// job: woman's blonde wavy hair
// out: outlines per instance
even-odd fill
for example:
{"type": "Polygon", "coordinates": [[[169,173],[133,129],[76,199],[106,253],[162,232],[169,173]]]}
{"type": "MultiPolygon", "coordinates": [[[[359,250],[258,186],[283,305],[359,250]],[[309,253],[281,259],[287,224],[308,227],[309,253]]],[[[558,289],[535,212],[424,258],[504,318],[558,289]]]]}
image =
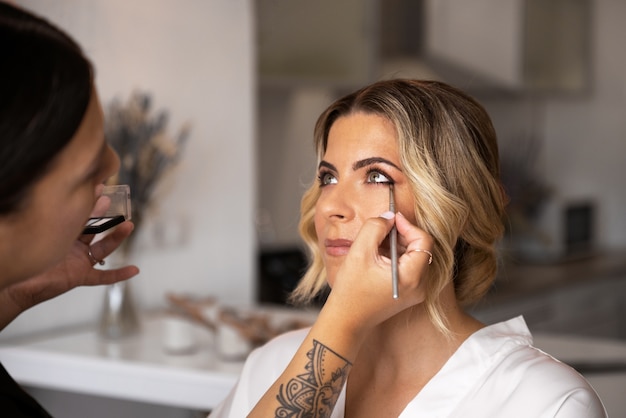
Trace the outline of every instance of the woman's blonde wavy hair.
{"type": "MultiPolygon", "coordinates": [[[[434,237],[433,262],[429,269],[425,306],[432,321],[444,332],[448,329],[445,314],[438,297],[443,288],[453,279],[457,299],[461,305],[466,306],[478,301],[488,290],[495,278],[497,265],[496,242],[503,234],[505,198],[499,178],[499,160],[496,134],[488,114],[480,104],[462,91],[441,82],[397,79],[378,82],[339,99],[324,111],[317,121],[314,132],[314,143],[319,163],[325,153],[329,131],[338,118],[358,112],[380,115],[388,119],[396,128],[402,169],[410,184],[414,198],[414,213],[418,225],[434,237]]],[[[308,303],[326,287],[326,272],[318,245],[314,222],[315,205],[321,192],[316,182],[304,194],[301,204],[300,232],[310,252],[310,266],[291,297],[294,303],[308,303]]]]}

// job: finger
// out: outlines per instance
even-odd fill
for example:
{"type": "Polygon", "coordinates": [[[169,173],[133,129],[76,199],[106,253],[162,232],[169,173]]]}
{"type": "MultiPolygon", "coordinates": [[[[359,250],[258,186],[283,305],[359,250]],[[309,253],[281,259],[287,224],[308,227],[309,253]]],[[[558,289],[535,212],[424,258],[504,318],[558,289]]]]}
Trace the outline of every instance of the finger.
{"type": "Polygon", "coordinates": [[[424,249],[432,252],[433,244],[433,239],[426,231],[410,223],[401,213],[397,213],[396,218],[396,224],[398,231],[402,238],[402,242],[406,248],[406,253],[414,249],[424,249]]]}
{"type": "Polygon", "coordinates": [[[372,252],[378,253],[378,249],[390,231],[394,224],[395,217],[393,212],[386,212],[376,218],[370,218],[365,221],[352,245],[355,251],[350,251],[362,254],[369,254],[372,252]]]}
{"type": "Polygon", "coordinates": [[[402,214],[398,213],[396,217],[396,223],[398,230],[406,244],[406,250],[399,259],[399,268],[401,277],[416,279],[415,284],[419,284],[421,278],[427,270],[432,259],[433,239],[427,232],[416,226],[411,224],[402,214]]]}
{"type": "MultiPolygon", "coordinates": [[[[111,203],[111,199],[107,196],[102,195],[105,185],[103,184],[98,184],[95,188],[95,192],[96,202],[90,214],[90,218],[103,216],[109,208],[111,203]]],[[[87,245],[92,241],[95,234],[81,234],[77,239],[87,245]]]]}
{"type": "Polygon", "coordinates": [[[99,183],[95,188],[95,194],[96,198],[100,197],[103,193],[105,188],[105,184],[101,183],[99,183]]]}
{"type": "Polygon", "coordinates": [[[134,228],[134,224],[130,221],[124,221],[113,229],[103,238],[90,246],[91,253],[96,260],[101,260],[107,257],[121,245],[124,240],[130,236],[134,228]]]}
{"type": "Polygon", "coordinates": [[[109,208],[111,204],[111,200],[110,197],[101,195],[103,196],[98,197],[90,215],[90,217],[98,217],[102,216],[106,213],[109,208]]]}
{"type": "Polygon", "coordinates": [[[106,270],[92,269],[88,274],[84,286],[94,286],[111,284],[127,280],[135,276],[139,273],[139,268],[133,265],[130,265],[114,269],[106,270]]]}

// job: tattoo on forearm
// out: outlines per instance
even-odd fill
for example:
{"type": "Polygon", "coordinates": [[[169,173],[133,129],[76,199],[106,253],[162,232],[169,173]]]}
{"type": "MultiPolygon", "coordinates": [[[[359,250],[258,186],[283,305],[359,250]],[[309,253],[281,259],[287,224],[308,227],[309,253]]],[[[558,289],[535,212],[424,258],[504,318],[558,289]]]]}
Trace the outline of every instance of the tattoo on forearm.
{"type": "Polygon", "coordinates": [[[317,340],[313,340],[313,348],[306,354],[309,360],[305,368],[306,372],[292,379],[285,385],[281,384],[277,398],[281,405],[275,412],[275,418],[323,418],[330,417],[332,411],[349,373],[352,363],[317,340]]]}

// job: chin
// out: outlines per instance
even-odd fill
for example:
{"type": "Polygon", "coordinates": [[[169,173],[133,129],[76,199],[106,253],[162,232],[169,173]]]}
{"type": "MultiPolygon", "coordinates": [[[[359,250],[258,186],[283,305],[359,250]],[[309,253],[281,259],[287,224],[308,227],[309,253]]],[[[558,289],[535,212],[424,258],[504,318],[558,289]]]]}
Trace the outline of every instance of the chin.
{"type": "Polygon", "coordinates": [[[326,281],[331,290],[334,284],[336,275],[336,271],[329,271],[327,268],[326,273],[326,281]]]}

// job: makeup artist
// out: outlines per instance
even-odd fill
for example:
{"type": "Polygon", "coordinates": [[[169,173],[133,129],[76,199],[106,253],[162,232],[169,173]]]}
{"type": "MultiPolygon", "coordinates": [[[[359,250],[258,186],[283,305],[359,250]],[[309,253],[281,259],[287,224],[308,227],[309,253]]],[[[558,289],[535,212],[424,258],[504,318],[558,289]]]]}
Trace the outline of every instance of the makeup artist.
{"type": "Polygon", "coordinates": [[[602,403],[588,382],[573,369],[533,347],[530,333],[522,317],[491,325],[482,324],[463,309],[476,302],[488,291],[496,275],[496,242],[502,236],[506,199],[499,180],[499,160],[495,130],[484,108],[463,92],[440,82],[405,80],[381,81],[336,101],[319,118],[313,134],[318,157],[318,178],[302,199],[300,231],[311,252],[311,265],[293,295],[295,301],[306,302],[328,285],[332,290],[313,327],[281,335],[250,354],[236,387],[222,405],[213,412],[211,418],[270,417],[508,417],[573,417],[598,418],[606,416],[602,403]],[[397,228],[398,298],[392,297],[392,269],[388,233],[397,228]],[[389,211],[391,187],[397,212],[389,211]]]}
{"type": "MultiPolygon", "coordinates": [[[[86,220],[92,215],[102,215],[108,204],[105,198],[99,199],[103,182],[117,171],[120,160],[104,139],[102,110],[94,84],[94,70],[78,45],[66,34],[46,21],[12,5],[0,1],[0,157],[0,329],[4,328],[24,310],[78,286],[109,284],[130,278],[139,272],[135,265],[113,270],[100,270],[92,268],[117,248],[133,229],[132,223],[124,222],[102,240],[92,244],[94,236],[81,234],[86,220]]],[[[0,410],[2,416],[19,417],[45,417],[50,416],[13,381],[0,365],[0,410]]]]}

